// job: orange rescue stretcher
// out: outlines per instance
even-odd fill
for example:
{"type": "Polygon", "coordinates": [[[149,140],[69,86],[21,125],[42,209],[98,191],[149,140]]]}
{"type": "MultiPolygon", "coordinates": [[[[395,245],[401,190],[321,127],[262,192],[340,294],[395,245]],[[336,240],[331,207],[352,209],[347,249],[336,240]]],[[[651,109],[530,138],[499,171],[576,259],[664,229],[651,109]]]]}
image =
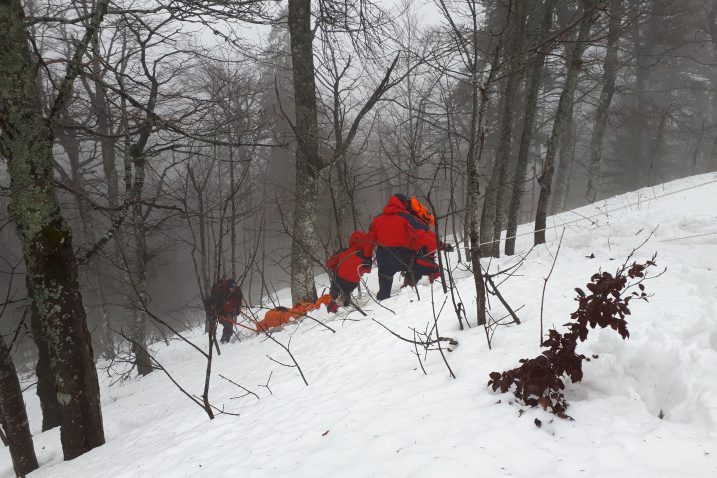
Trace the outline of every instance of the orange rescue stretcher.
{"type": "Polygon", "coordinates": [[[274,308],[267,311],[263,320],[259,321],[256,325],[257,334],[268,330],[285,324],[293,320],[307,315],[311,311],[318,309],[323,303],[328,309],[333,300],[329,294],[321,296],[315,303],[307,302],[301,302],[295,305],[291,308],[281,307],[274,308]]]}

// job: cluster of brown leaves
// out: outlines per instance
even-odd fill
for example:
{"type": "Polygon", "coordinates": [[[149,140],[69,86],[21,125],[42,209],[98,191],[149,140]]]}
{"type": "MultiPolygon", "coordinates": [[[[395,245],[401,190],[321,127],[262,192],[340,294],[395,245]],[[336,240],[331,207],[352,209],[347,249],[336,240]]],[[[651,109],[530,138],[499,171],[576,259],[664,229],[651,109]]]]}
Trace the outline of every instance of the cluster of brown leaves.
{"type": "Polygon", "coordinates": [[[568,330],[564,335],[553,329],[549,330],[548,337],[542,344],[546,349],[538,356],[532,359],[520,359],[521,366],[501,373],[492,371],[488,384],[494,391],[500,390],[502,394],[512,390],[515,397],[527,406],[539,406],[562,418],[571,418],[565,413],[568,405],[562,392],[565,388],[563,377],[567,375],[573,383],[580,382],[583,377],[582,363],[590,358],[576,352],[578,341],[582,342],[587,339],[589,328],[612,328],[624,339],[629,337],[626,318],[630,313],[629,304],[632,299],[648,300],[643,283],[646,269],[655,265],[654,258],[641,264],[634,263],[630,266],[623,265],[614,275],[604,272],[594,274],[586,286],[589,294],[576,287],[578,309],[570,315],[571,322],[564,324],[568,330]],[[631,291],[636,286],[639,290],[631,291]]]}

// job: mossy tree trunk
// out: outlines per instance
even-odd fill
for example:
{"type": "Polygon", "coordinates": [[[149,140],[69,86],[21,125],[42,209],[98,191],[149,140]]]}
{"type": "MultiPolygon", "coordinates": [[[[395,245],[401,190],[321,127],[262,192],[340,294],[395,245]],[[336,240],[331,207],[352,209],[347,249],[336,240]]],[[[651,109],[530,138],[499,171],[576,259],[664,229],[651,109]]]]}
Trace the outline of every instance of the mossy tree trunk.
{"type": "Polygon", "coordinates": [[[38,356],[35,370],[37,379],[36,393],[39,399],[42,412],[42,432],[61,425],[61,412],[55,388],[55,380],[50,351],[43,324],[38,309],[32,298],[34,294],[32,290],[32,285],[28,279],[26,283],[29,300],[27,313],[30,321],[31,336],[38,350],[38,356]]]}
{"type": "Polygon", "coordinates": [[[0,3],[0,43],[5,47],[0,59],[0,152],[7,159],[10,178],[10,214],[16,225],[23,252],[28,278],[32,285],[33,297],[43,324],[53,362],[57,397],[62,412],[61,435],[64,457],[68,461],[105,442],[99,396],[99,388],[92,347],[79,287],[77,266],[70,229],[62,216],[53,185],[53,153],[54,131],[58,115],[65,109],[90,39],[94,36],[107,8],[107,1],[100,1],[83,38],[77,41],[76,51],[69,61],[65,78],[60,82],[57,95],[46,119],[37,94],[35,73],[37,69],[28,46],[22,5],[19,0],[11,0],[0,3]]]}

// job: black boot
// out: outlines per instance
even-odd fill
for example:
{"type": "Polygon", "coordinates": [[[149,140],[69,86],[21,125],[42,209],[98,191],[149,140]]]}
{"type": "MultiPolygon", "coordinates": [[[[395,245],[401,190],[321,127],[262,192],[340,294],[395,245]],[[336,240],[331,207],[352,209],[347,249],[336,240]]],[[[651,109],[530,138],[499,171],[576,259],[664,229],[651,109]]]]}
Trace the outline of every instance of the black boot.
{"type": "Polygon", "coordinates": [[[220,341],[221,344],[226,344],[230,342],[233,332],[233,328],[231,325],[227,324],[223,324],[224,326],[223,332],[220,341]]]}

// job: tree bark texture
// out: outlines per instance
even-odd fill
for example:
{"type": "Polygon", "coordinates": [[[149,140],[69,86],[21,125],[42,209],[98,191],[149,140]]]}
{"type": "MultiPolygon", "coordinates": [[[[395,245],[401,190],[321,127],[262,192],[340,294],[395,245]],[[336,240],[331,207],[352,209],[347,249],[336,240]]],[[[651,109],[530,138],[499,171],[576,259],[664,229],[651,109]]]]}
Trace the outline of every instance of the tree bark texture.
{"type": "Polygon", "coordinates": [[[477,75],[474,71],[472,91],[471,145],[467,158],[467,200],[469,209],[468,214],[470,247],[469,254],[473,271],[476,293],[476,299],[477,321],[478,325],[484,325],[486,321],[486,312],[485,285],[482,272],[480,244],[478,203],[479,199],[479,185],[478,166],[485,139],[485,119],[488,102],[488,94],[484,86],[477,85],[477,75]]]}
{"type": "Polygon", "coordinates": [[[576,88],[578,76],[581,66],[582,56],[586,48],[591,27],[596,21],[599,15],[598,11],[593,11],[593,0],[584,0],[582,11],[587,14],[580,23],[577,41],[571,46],[568,61],[565,83],[561,94],[556,112],[551,135],[547,143],[547,151],[541,174],[538,180],[540,191],[536,213],[534,236],[534,244],[540,244],[545,243],[545,230],[547,222],[547,213],[551,195],[554,169],[557,150],[566,127],[569,112],[568,108],[572,107],[572,99],[576,88]]]}
{"type": "Polygon", "coordinates": [[[8,447],[9,443],[6,435],[4,431],[4,421],[2,417],[2,414],[0,412],[0,441],[3,445],[4,447],[8,447]]]}
{"type": "Polygon", "coordinates": [[[489,180],[485,189],[480,217],[480,229],[479,233],[481,256],[487,256],[491,254],[492,246],[495,211],[503,160],[507,160],[510,150],[511,125],[506,127],[504,114],[506,109],[512,110],[513,98],[506,95],[512,75],[510,75],[510,61],[514,39],[511,34],[514,30],[513,25],[515,14],[511,11],[512,1],[502,6],[498,6],[493,14],[496,19],[492,20],[501,25],[506,31],[498,33],[500,37],[499,42],[506,44],[506,49],[501,48],[501,53],[494,55],[492,68],[497,74],[498,69],[507,76],[501,83],[504,87],[501,96],[500,108],[501,114],[499,140],[489,180]],[[508,143],[506,148],[506,138],[508,143]]]}
{"type": "MultiPolygon", "coordinates": [[[[110,206],[119,206],[119,176],[117,171],[116,154],[117,139],[113,138],[113,123],[112,116],[105,86],[101,80],[102,74],[102,60],[99,41],[99,34],[92,41],[93,66],[94,82],[94,92],[90,94],[90,106],[97,119],[97,125],[98,131],[101,135],[100,140],[103,172],[107,183],[107,198],[110,206]]],[[[102,355],[108,359],[113,359],[115,354],[113,337],[110,331],[109,314],[107,306],[108,301],[106,295],[105,280],[98,266],[94,263],[91,268],[96,278],[95,290],[100,300],[100,323],[103,330],[102,337],[102,355]]],[[[86,90],[90,91],[89,84],[86,90]]],[[[121,235],[118,240],[121,244],[121,235]]]]}
{"type": "Polygon", "coordinates": [[[480,216],[478,211],[479,195],[479,183],[478,166],[480,162],[485,142],[486,130],[486,121],[489,98],[488,86],[492,83],[495,76],[502,46],[502,41],[498,41],[495,47],[491,67],[487,78],[481,83],[478,74],[478,55],[477,26],[474,18],[474,27],[472,43],[471,86],[471,120],[470,141],[466,167],[467,175],[467,197],[470,246],[469,255],[473,271],[476,293],[476,299],[477,321],[478,325],[486,325],[486,307],[485,284],[482,272],[479,227],[480,216]]]}
{"type": "Polygon", "coordinates": [[[510,164],[515,108],[515,98],[517,94],[520,81],[519,69],[522,58],[518,55],[522,52],[523,38],[525,31],[526,3],[517,1],[514,12],[510,17],[509,41],[507,58],[508,64],[508,77],[504,94],[500,139],[496,156],[496,168],[493,173],[497,175],[494,192],[494,199],[493,220],[492,224],[482,224],[481,228],[488,226],[493,232],[490,247],[490,255],[494,257],[500,257],[500,243],[504,216],[505,202],[507,191],[508,172],[510,164]]]}
{"type": "MultiPolygon", "coordinates": [[[[514,255],[517,229],[522,198],[525,193],[524,186],[526,180],[531,142],[534,133],[539,92],[543,81],[545,60],[548,50],[544,47],[537,50],[536,55],[529,72],[528,79],[526,105],[515,171],[513,177],[509,209],[505,248],[505,255],[514,255]]],[[[539,28],[536,35],[536,43],[540,43],[551,29],[555,0],[546,0],[544,7],[543,14],[539,28]]]]}
{"type": "Polygon", "coordinates": [[[145,308],[149,302],[149,296],[146,291],[147,287],[147,256],[146,231],[141,203],[137,201],[133,206],[134,246],[135,272],[134,283],[139,302],[132,319],[131,332],[133,342],[132,349],[138,374],[143,376],[153,372],[152,362],[148,352],[146,325],[147,316],[145,308]]]}
{"type": "Polygon", "coordinates": [[[650,70],[656,63],[653,45],[658,39],[661,22],[657,14],[647,15],[646,22],[636,21],[632,30],[632,42],[634,46],[635,64],[635,79],[632,93],[634,113],[633,122],[629,127],[632,140],[626,156],[628,163],[621,168],[632,173],[622,175],[623,187],[628,190],[647,185],[647,177],[651,159],[644,153],[650,149],[645,133],[649,128],[646,123],[652,117],[650,109],[650,92],[652,85],[650,79],[650,70]]]}
{"type": "Polygon", "coordinates": [[[0,337],[0,415],[2,419],[2,424],[5,430],[13,466],[17,476],[22,477],[39,467],[35,453],[21,388],[16,371],[9,350],[2,337],[0,337]]]}
{"type": "MultiPolygon", "coordinates": [[[[153,372],[152,362],[148,352],[146,330],[146,322],[147,316],[145,309],[149,301],[149,296],[146,291],[147,287],[148,250],[147,252],[145,217],[141,201],[144,187],[146,161],[145,148],[151,132],[150,122],[148,121],[143,128],[136,143],[132,144],[129,149],[129,154],[134,172],[132,187],[132,208],[133,242],[132,246],[134,261],[134,294],[139,302],[133,316],[131,326],[132,350],[138,374],[143,376],[153,372]]],[[[156,100],[156,87],[152,87],[148,109],[153,112],[156,100]]]]}
{"type": "Polygon", "coordinates": [[[558,175],[554,181],[555,185],[555,191],[552,196],[552,204],[549,210],[553,215],[562,212],[565,208],[567,200],[567,195],[569,191],[569,183],[574,160],[575,137],[576,133],[575,128],[575,119],[574,115],[575,95],[573,94],[568,107],[566,115],[567,117],[564,131],[561,137],[560,145],[558,150],[556,171],[558,175]]]}
{"type": "Polygon", "coordinates": [[[296,176],[295,205],[293,221],[291,263],[291,280],[292,302],[315,301],[317,297],[314,277],[312,256],[315,242],[315,232],[316,208],[319,172],[321,168],[318,145],[317,109],[312,40],[313,36],[310,23],[311,17],[311,0],[289,0],[288,23],[290,33],[295,109],[295,132],[297,141],[296,156],[296,176]]]}
{"type": "Polygon", "coordinates": [[[113,138],[112,117],[105,86],[101,80],[102,74],[102,60],[98,35],[92,41],[92,56],[95,61],[92,66],[94,70],[94,94],[90,95],[92,110],[97,119],[98,132],[102,135],[100,139],[103,171],[107,182],[107,196],[110,206],[119,206],[119,176],[117,172],[116,157],[116,147],[117,139],[113,138]]]}
{"type": "MultiPolygon", "coordinates": [[[[53,160],[54,124],[58,109],[63,109],[63,95],[67,96],[78,71],[77,58],[82,58],[81,43],[69,67],[48,120],[44,119],[37,94],[34,74],[36,70],[26,40],[23,9],[19,0],[5,1],[0,7],[0,42],[5,46],[0,61],[0,124],[2,128],[0,151],[7,159],[10,178],[10,214],[16,225],[24,256],[28,278],[32,282],[33,298],[42,319],[54,365],[57,396],[62,412],[61,437],[65,459],[72,459],[91,449],[104,443],[104,437],[97,376],[89,331],[79,288],[77,266],[70,229],[62,217],[53,186],[53,160]]],[[[96,27],[106,11],[107,4],[100,1],[100,9],[92,24],[96,27]]],[[[93,34],[89,27],[85,37],[93,34]]]]}
{"type": "Polygon", "coordinates": [[[483,278],[483,269],[480,261],[481,255],[480,244],[478,206],[479,194],[478,165],[485,140],[485,119],[488,106],[488,93],[485,88],[485,83],[481,89],[476,83],[478,76],[474,73],[473,81],[471,131],[471,146],[468,155],[467,173],[468,179],[468,202],[470,206],[469,219],[470,257],[476,291],[476,315],[478,325],[485,325],[486,321],[485,308],[486,304],[485,293],[485,282],[483,278]]]}
{"type": "Polygon", "coordinates": [[[602,88],[598,105],[590,143],[588,173],[588,181],[586,197],[588,203],[595,202],[600,192],[600,163],[602,155],[603,138],[607,127],[609,110],[614,92],[618,66],[618,43],[621,23],[622,5],[622,0],[614,0],[610,10],[606,55],[604,59],[603,66],[602,88]]]}
{"type": "Polygon", "coordinates": [[[39,399],[42,412],[42,431],[46,431],[61,425],[61,411],[55,386],[55,378],[50,351],[41,317],[33,299],[34,295],[31,282],[26,280],[29,300],[27,313],[30,319],[30,326],[31,336],[37,348],[38,357],[35,370],[37,381],[36,392],[39,399]]]}

